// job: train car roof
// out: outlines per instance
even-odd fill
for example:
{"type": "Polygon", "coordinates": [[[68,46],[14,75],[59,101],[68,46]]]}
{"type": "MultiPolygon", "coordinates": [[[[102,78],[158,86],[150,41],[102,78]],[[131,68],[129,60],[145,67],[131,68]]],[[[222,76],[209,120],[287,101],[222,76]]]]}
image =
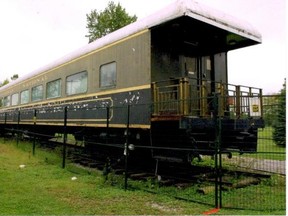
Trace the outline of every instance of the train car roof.
{"type": "Polygon", "coordinates": [[[193,0],[178,0],[167,6],[161,10],[145,18],[139,20],[101,38],[55,61],[54,62],[36,70],[2,87],[1,90],[35,76],[36,75],[54,68],[93,51],[100,48],[117,41],[142,31],[155,27],[172,20],[185,16],[208,24],[246,38],[254,42],[254,44],[261,43],[261,34],[248,23],[214,9],[205,5],[199,3],[193,0]]]}

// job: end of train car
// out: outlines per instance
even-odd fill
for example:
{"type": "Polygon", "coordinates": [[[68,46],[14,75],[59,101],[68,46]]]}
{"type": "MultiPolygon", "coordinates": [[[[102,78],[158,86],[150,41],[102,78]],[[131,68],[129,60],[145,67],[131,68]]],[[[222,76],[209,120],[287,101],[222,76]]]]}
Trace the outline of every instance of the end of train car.
{"type": "Polygon", "coordinates": [[[135,158],[150,158],[183,162],[190,162],[201,154],[213,154],[216,143],[223,152],[237,151],[242,152],[257,152],[257,129],[264,127],[262,104],[262,89],[228,84],[227,55],[229,51],[261,43],[261,35],[247,23],[195,2],[187,0],[181,0],[148,17],[131,24],[91,43],[80,49],[1,88],[0,93],[1,102],[0,115],[1,133],[20,131],[25,131],[42,139],[49,139],[57,133],[62,133],[65,122],[65,132],[75,135],[76,139],[85,142],[85,146],[91,150],[114,155],[123,155],[123,146],[128,142],[134,145],[135,158]]]}

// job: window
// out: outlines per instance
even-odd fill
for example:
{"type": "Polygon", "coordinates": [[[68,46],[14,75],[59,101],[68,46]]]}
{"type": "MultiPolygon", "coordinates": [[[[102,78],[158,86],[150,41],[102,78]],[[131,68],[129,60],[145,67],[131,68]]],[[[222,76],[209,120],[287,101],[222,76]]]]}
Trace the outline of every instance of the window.
{"type": "Polygon", "coordinates": [[[84,93],[87,91],[88,87],[88,78],[87,80],[88,75],[87,71],[85,71],[67,77],[66,80],[66,93],[67,95],[71,95],[75,94],[84,93]]]}
{"type": "Polygon", "coordinates": [[[29,90],[25,90],[21,92],[20,95],[20,104],[25,104],[29,102],[29,90]]]}
{"type": "Polygon", "coordinates": [[[116,62],[112,62],[101,66],[100,69],[100,87],[115,87],[116,85],[116,62]]]}
{"type": "Polygon", "coordinates": [[[16,93],[12,95],[11,98],[11,105],[14,106],[14,105],[18,105],[19,101],[19,95],[20,94],[16,93]]]}
{"type": "Polygon", "coordinates": [[[36,86],[32,88],[31,100],[34,101],[38,101],[43,99],[43,85],[38,85],[40,86],[36,86]]]}
{"type": "Polygon", "coordinates": [[[59,80],[55,80],[47,83],[46,88],[46,95],[48,99],[50,98],[54,98],[62,96],[61,95],[61,79],[57,79],[59,80]]]}
{"type": "Polygon", "coordinates": [[[10,106],[10,96],[7,96],[3,98],[3,106],[5,107],[10,106]]]}

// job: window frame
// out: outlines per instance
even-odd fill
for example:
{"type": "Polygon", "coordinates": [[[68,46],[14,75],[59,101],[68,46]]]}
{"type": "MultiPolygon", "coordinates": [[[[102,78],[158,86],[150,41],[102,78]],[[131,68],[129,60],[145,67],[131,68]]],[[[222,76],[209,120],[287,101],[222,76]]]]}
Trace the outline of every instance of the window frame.
{"type": "MultiPolygon", "coordinates": [[[[70,75],[66,77],[65,82],[65,93],[67,96],[71,96],[74,95],[87,93],[88,89],[88,72],[87,70],[83,70],[85,71],[78,72],[70,75]],[[72,81],[74,80],[72,80],[68,81],[69,78],[75,77],[80,75],[81,74],[86,74],[86,85],[84,89],[82,90],[81,89],[82,84],[81,82],[79,87],[78,87],[81,91],[76,91],[75,92],[75,88],[77,90],[77,88],[76,88],[72,86],[68,86],[68,83],[72,81]],[[68,91],[70,88],[74,88],[74,90],[70,92],[68,91]]],[[[82,80],[85,80],[83,79],[79,81],[82,82],[82,80]]]]}
{"type": "Polygon", "coordinates": [[[11,106],[15,106],[19,105],[19,93],[18,92],[11,95],[11,106]]]}
{"type": "Polygon", "coordinates": [[[42,101],[44,97],[44,88],[43,84],[41,84],[36,86],[35,86],[31,88],[31,102],[33,102],[42,101]],[[41,99],[40,97],[35,99],[33,99],[33,95],[34,89],[39,88],[37,87],[42,87],[42,90],[40,91],[41,93],[41,99]]]}
{"type": "Polygon", "coordinates": [[[8,96],[4,96],[2,99],[2,103],[3,107],[9,107],[11,104],[11,99],[9,94],[8,96]]]}
{"type": "Polygon", "coordinates": [[[21,91],[20,94],[20,102],[21,106],[23,104],[28,104],[30,100],[30,96],[29,98],[30,94],[30,90],[28,89],[21,91]],[[23,103],[23,99],[22,94],[26,92],[28,92],[27,96],[28,94],[27,103],[25,100],[23,103]]]}
{"type": "MultiPolygon", "coordinates": [[[[114,62],[111,62],[100,65],[99,70],[99,86],[101,89],[114,88],[116,87],[117,83],[117,65],[116,61],[112,61],[114,62]],[[112,71],[111,68],[110,69],[107,75],[107,73],[107,71],[102,71],[107,67],[111,67],[112,66],[113,66],[112,71]],[[109,76],[112,78],[109,80],[106,79],[109,79],[109,76]],[[104,80],[104,76],[106,76],[105,78],[106,80],[104,80]],[[106,73],[106,74],[102,74],[105,73],[106,73]],[[110,83],[112,84],[109,84],[110,83]]],[[[108,69],[110,68],[106,68],[108,69]]]]}
{"type": "Polygon", "coordinates": [[[60,77],[59,79],[57,79],[50,81],[46,83],[46,99],[50,99],[57,98],[61,97],[62,93],[62,84],[61,80],[62,81],[60,77]],[[50,96],[48,94],[49,89],[49,85],[53,83],[56,83],[57,81],[57,89],[58,87],[57,91],[58,89],[57,93],[58,93],[55,97],[54,95],[50,96]]]}

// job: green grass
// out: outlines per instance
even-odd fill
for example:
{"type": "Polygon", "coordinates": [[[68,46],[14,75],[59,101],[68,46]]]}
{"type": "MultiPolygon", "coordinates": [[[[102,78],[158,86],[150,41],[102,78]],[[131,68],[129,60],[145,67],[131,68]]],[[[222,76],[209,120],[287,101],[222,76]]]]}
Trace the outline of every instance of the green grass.
{"type": "MultiPolygon", "coordinates": [[[[273,175],[269,178],[262,178],[260,184],[247,186],[242,188],[234,189],[226,187],[227,189],[222,191],[223,214],[228,208],[248,209],[244,212],[251,214],[257,214],[260,213],[256,211],[252,213],[247,210],[262,210],[261,214],[284,214],[284,210],[286,207],[285,196],[286,198],[286,177],[281,175],[273,175]]],[[[129,185],[133,185],[134,187],[148,190],[158,194],[166,194],[167,196],[171,196],[207,204],[212,204],[215,202],[214,197],[215,197],[214,182],[203,181],[199,180],[198,182],[190,183],[188,187],[179,188],[174,186],[168,187],[161,187],[155,181],[141,182],[130,181],[129,185]],[[206,188],[206,193],[204,195],[198,191],[201,188],[206,188]]],[[[239,182],[240,179],[245,180],[248,176],[234,176],[236,177],[230,176],[229,181],[234,183],[239,182]]],[[[241,214],[241,213],[233,210],[231,214],[241,214]]],[[[227,179],[227,174],[223,179],[227,179]]]]}
{"type": "MultiPolygon", "coordinates": [[[[266,128],[261,129],[263,128],[258,129],[258,133],[257,150],[257,154],[253,153],[245,153],[244,152],[243,157],[251,157],[261,159],[280,160],[286,160],[286,147],[276,145],[272,138],[273,131],[273,127],[264,127],[266,128]]],[[[238,153],[233,153],[233,155],[237,156],[240,154],[238,153]]]]}
{"type": "MultiPolygon", "coordinates": [[[[37,148],[35,157],[31,153],[32,147],[30,143],[19,142],[18,146],[14,143],[8,142],[4,143],[1,137],[0,142],[0,214],[5,215],[28,215],[37,214],[46,215],[50,214],[59,215],[85,215],[90,214],[113,215],[137,215],[141,214],[158,215],[172,215],[179,214],[198,215],[208,210],[213,208],[213,206],[199,204],[192,202],[183,201],[173,198],[172,194],[178,191],[173,188],[163,188],[160,190],[168,190],[167,193],[154,194],[139,190],[124,190],[121,177],[116,177],[120,179],[117,185],[112,187],[109,181],[105,183],[101,172],[99,171],[80,168],[72,164],[67,164],[66,169],[61,168],[62,160],[58,155],[37,148]],[[74,182],[70,179],[74,176],[78,177],[74,182]],[[20,164],[24,164],[26,168],[19,168],[20,164]]],[[[285,210],[279,211],[259,211],[227,209],[221,209],[218,214],[241,214],[245,215],[250,214],[285,214],[285,210]]],[[[191,197],[195,195],[192,191],[188,189],[181,191],[191,197]]],[[[202,201],[208,198],[202,195],[202,201]]]]}
{"type": "Polygon", "coordinates": [[[258,153],[255,157],[263,159],[281,160],[285,160],[286,158],[286,148],[282,146],[276,145],[272,138],[273,130],[273,128],[271,127],[265,127],[267,128],[259,129],[258,130],[258,140],[257,151],[258,153]]]}
{"type": "Polygon", "coordinates": [[[81,169],[71,164],[68,165],[66,169],[61,169],[61,159],[54,154],[36,149],[36,156],[32,156],[30,149],[31,145],[20,142],[18,147],[14,144],[0,144],[0,161],[1,165],[0,169],[1,201],[0,210],[1,214],[7,215],[16,214],[53,214],[57,215],[94,214],[108,215],[115,214],[179,214],[199,214],[210,207],[203,205],[197,205],[187,202],[183,202],[164,196],[156,196],[152,194],[140,191],[126,191],[120,188],[105,184],[101,172],[81,169]],[[78,177],[74,182],[70,179],[74,176],[78,177]],[[20,164],[25,164],[25,168],[19,168],[20,164]]]}
{"type": "Polygon", "coordinates": [[[273,128],[271,127],[264,127],[266,128],[262,128],[258,129],[258,147],[257,151],[260,152],[276,152],[285,153],[285,147],[277,145],[276,144],[273,140],[273,128]]]}

